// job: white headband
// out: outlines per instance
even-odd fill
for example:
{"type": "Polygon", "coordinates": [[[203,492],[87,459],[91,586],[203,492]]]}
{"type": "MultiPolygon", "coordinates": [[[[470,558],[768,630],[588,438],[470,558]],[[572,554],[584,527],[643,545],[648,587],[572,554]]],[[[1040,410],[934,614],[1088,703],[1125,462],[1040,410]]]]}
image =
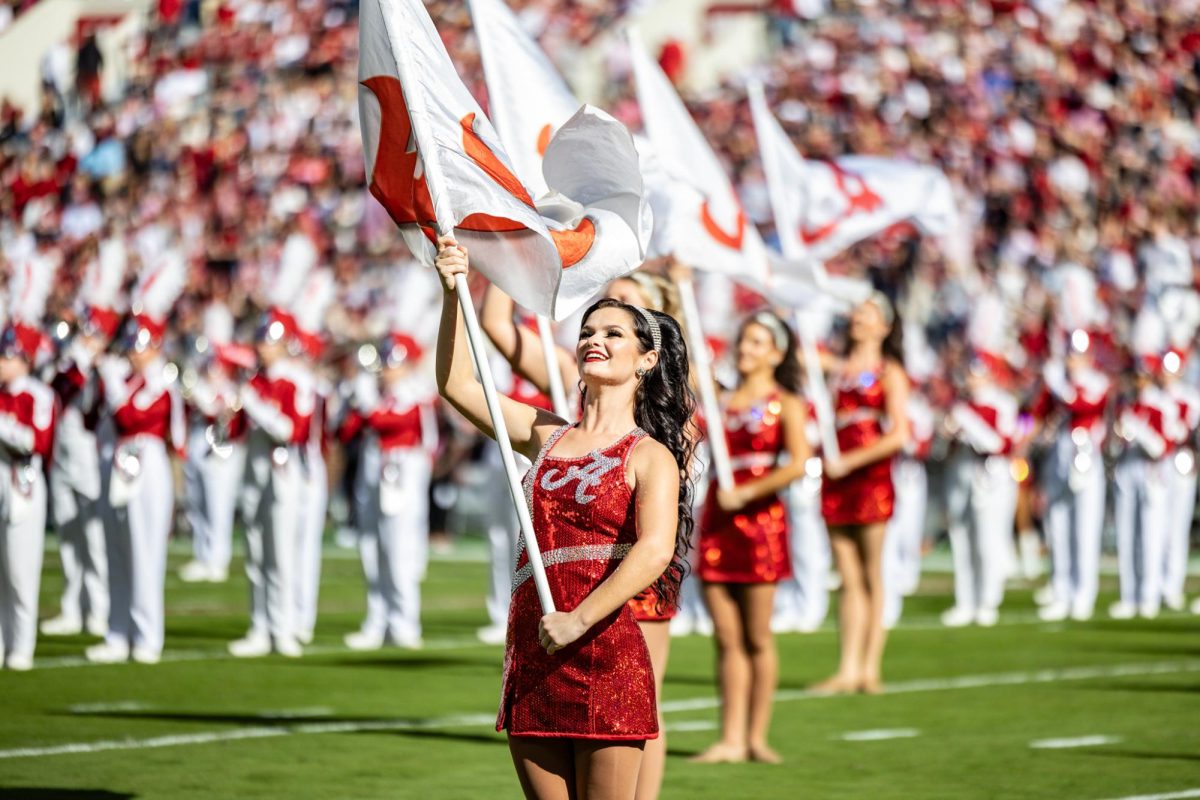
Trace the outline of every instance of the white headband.
{"type": "Polygon", "coordinates": [[[661,351],[662,342],[660,325],[653,313],[642,307],[638,306],[632,306],[643,318],[650,330],[650,334],[652,342],[652,349],[657,352],[661,351]]]}
{"type": "Polygon", "coordinates": [[[787,352],[790,335],[785,325],[774,313],[764,310],[758,312],[752,316],[750,321],[767,328],[772,334],[776,347],[782,352],[787,352]]]}

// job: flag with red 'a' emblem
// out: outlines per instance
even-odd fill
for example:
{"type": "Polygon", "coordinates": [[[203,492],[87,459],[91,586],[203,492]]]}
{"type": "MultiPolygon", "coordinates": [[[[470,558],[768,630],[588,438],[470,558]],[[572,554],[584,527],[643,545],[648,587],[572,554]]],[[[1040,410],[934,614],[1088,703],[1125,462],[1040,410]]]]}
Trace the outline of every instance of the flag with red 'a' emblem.
{"type": "Polygon", "coordinates": [[[360,11],[359,104],[369,189],[394,219],[416,259],[432,265],[438,233],[449,232],[469,251],[472,265],[524,307],[557,319],[570,314],[611,280],[635,269],[642,262],[649,228],[636,152],[629,131],[602,111],[586,106],[565,122],[547,145],[542,169],[555,201],[540,209],[515,173],[493,128],[459,78],[441,40],[420,0],[363,0],[360,11]]]}
{"type": "Polygon", "coordinates": [[[726,171],[665,74],[636,38],[630,36],[630,50],[644,130],[666,186],[662,192],[656,190],[653,197],[656,249],[673,252],[678,259],[695,268],[723,274],[761,290],[770,282],[767,252],[753,222],[747,218],[726,171]]]}
{"type": "Polygon", "coordinates": [[[941,171],[929,166],[878,157],[848,156],[829,162],[804,159],[769,110],[760,88],[750,87],[751,109],[783,254],[790,261],[809,260],[822,263],[857,242],[881,232],[899,222],[911,220],[930,236],[946,236],[960,224],[951,184],[941,171]]]}

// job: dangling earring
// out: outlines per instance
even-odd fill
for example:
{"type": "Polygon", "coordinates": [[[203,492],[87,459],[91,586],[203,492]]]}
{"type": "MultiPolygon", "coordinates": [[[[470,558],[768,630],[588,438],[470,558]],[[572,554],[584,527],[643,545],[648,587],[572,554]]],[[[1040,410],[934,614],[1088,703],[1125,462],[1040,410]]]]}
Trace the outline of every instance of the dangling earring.
{"type": "Polygon", "coordinates": [[[647,371],[643,368],[638,368],[635,372],[636,376],[640,379],[644,377],[647,371]]]}
{"type": "Polygon", "coordinates": [[[581,379],[577,385],[577,391],[580,397],[584,395],[586,388],[584,383],[581,379]]]}

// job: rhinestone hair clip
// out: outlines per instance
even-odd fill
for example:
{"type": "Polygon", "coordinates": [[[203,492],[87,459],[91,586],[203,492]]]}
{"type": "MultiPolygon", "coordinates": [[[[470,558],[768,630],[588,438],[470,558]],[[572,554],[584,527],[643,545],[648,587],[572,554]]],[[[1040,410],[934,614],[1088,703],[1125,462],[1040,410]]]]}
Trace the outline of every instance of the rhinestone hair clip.
{"type": "Polygon", "coordinates": [[[752,317],[752,321],[767,328],[771,333],[777,349],[786,353],[789,341],[791,337],[784,323],[774,313],[765,310],[757,313],[752,317]]]}
{"type": "Polygon", "coordinates": [[[661,351],[662,340],[660,324],[651,312],[644,308],[639,306],[632,306],[639,313],[646,323],[649,328],[654,351],[661,351]]]}

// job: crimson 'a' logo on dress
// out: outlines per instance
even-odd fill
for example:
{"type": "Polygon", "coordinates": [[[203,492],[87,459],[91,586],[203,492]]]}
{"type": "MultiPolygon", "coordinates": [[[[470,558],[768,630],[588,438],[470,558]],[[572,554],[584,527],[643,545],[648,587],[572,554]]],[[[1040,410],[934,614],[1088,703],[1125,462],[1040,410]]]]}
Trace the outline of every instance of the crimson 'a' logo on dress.
{"type": "Polygon", "coordinates": [[[827,162],[827,167],[832,171],[837,192],[845,199],[846,205],[834,218],[825,224],[810,228],[802,221],[799,228],[799,233],[803,242],[810,245],[829,237],[843,221],[859,213],[872,213],[884,204],[881,197],[871,189],[862,176],[847,171],[835,162],[827,162]]]}

